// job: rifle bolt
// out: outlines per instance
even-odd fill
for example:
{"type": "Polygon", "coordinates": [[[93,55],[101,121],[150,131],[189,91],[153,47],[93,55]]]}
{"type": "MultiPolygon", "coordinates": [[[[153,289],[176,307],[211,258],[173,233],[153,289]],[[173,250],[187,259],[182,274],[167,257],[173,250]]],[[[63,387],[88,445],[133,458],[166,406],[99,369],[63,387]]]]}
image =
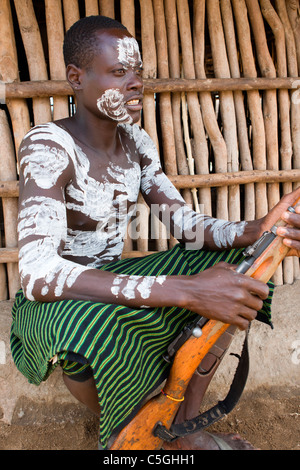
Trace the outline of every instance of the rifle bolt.
{"type": "Polygon", "coordinates": [[[193,330],[192,332],[193,336],[197,338],[201,337],[202,333],[202,331],[200,327],[198,326],[196,326],[193,330]]]}

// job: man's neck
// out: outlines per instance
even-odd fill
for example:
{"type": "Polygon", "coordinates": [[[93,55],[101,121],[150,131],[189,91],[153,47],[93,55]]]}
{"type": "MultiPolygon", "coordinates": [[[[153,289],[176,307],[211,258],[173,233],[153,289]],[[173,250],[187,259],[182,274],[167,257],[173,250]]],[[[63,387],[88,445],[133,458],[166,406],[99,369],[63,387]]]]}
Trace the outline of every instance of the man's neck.
{"type": "Polygon", "coordinates": [[[117,131],[117,123],[115,122],[104,119],[100,119],[94,115],[77,112],[73,117],[68,120],[68,123],[70,127],[70,131],[82,142],[88,146],[94,148],[95,150],[107,153],[114,153],[118,144],[117,131]]]}

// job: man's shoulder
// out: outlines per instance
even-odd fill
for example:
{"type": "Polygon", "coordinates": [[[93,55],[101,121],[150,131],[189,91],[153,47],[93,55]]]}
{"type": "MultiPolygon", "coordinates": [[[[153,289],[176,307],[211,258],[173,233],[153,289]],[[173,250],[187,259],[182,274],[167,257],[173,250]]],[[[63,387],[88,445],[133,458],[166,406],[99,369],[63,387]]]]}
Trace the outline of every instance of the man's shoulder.
{"type": "Polygon", "coordinates": [[[136,148],[142,153],[146,152],[145,151],[145,147],[148,147],[154,145],[154,144],[151,138],[146,131],[137,124],[119,124],[119,128],[121,128],[124,134],[126,134],[130,139],[134,141],[136,148]]]}
{"type": "Polygon", "coordinates": [[[26,134],[23,139],[23,144],[34,143],[43,143],[52,147],[56,146],[66,148],[73,144],[73,140],[70,135],[66,130],[59,126],[54,122],[46,122],[33,126],[26,134]]]}

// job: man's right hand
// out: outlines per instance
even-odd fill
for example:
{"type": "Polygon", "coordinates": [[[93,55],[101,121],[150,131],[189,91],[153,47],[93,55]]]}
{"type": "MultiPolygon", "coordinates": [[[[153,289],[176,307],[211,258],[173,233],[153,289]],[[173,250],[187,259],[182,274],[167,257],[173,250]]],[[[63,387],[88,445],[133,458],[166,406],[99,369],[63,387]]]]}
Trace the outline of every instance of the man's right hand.
{"type": "Polygon", "coordinates": [[[269,290],[268,286],[264,283],[242,274],[236,273],[235,266],[222,262],[198,274],[191,276],[187,279],[184,287],[185,291],[185,307],[196,313],[207,318],[221,321],[224,323],[236,325],[242,330],[246,329],[251,321],[256,318],[257,312],[263,307],[263,300],[268,297],[269,290]]]}

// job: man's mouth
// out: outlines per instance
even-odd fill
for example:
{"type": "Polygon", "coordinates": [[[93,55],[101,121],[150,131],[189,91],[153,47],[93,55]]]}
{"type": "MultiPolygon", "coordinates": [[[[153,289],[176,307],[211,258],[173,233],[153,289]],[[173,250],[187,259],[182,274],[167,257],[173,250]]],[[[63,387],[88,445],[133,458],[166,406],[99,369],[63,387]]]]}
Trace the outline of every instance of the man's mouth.
{"type": "Polygon", "coordinates": [[[126,102],[126,107],[130,108],[132,110],[141,110],[142,108],[142,100],[138,98],[134,98],[126,102]]]}
{"type": "Polygon", "coordinates": [[[133,99],[129,101],[128,100],[127,105],[129,105],[131,106],[132,105],[134,106],[140,103],[138,102],[141,100],[137,99],[133,99]]]}

